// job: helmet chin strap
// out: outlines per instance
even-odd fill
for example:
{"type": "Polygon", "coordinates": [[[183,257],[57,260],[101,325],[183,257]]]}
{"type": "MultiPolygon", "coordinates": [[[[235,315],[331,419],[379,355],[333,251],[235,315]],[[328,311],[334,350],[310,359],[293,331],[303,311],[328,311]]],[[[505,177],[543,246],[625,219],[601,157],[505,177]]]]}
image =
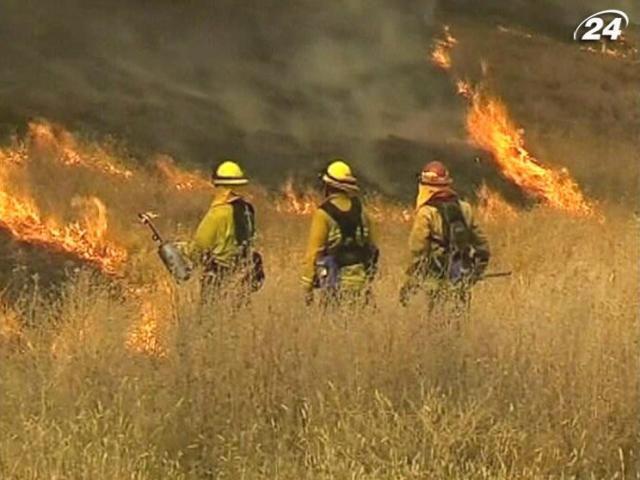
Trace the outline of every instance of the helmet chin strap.
{"type": "Polygon", "coordinates": [[[328,184],[324,184],[323,190],[323,194],[325,198],[327,198],[332,195],[341,192],[340,190],[328,184]]]}

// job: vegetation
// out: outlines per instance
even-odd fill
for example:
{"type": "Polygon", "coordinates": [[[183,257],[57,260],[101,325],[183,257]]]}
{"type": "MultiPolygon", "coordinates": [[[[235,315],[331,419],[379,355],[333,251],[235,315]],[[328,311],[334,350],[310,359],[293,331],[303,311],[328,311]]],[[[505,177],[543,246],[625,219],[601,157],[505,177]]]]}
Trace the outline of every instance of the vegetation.
{"type": "MultiPolygon", "coordinates": [[[[77,125],[128,135],[129,148],[140,148],[133,156],[115,141],[94,144],[42,120],[0,148],[0,479],[640,479],[639,219],[630,206],[638,197],[636,60],[581,50],[574,44],[553,40],[553,32],[502,27],[463,16],[450,23],[458,44],[450,73],[427,66],[427,40],[414,35],[421,16],[378,8],[371,23],[346,22],[341,8],[324,19],[348,37],[364,31],[334,49],[339,68],[326,63],[325,48],[294,49],[296,62],[273,76],[273,64],[259,56],[248,68],[220,68],[246,60],[223,42],[215,57],[189,17],[173,14],[173,6],[154,16],[186,22],[184,29],[147,24],[148,12],[140,5],[144,29],[97,10],[94,17],[63,15],[59,28],[41,29],[50,16],[21,15],[28,26],[6,30],[21,40],[7,43],[5,55],[16,67],[1,94],[0,131],[12,130],[34,111],[77,125]],[[412,193],[415,170],[427,160],[440,158],[449,165],[460,191],[492,200],[478,207],[493,253],[492,270],[513,269],[513,276],[479,283],[473,293],[472,311],[459,332],[445,326],[442,316],[427,317],[425,299],[417,296],[406,310],[397,304],[405,266],[408,205],[392,205],[387,197],[370,196],[383,251],[376,287],[377,309],[324,313],[304,306],[298,279],[310,203],[315,197],[295,196],[293,181],[279,198],[255,185],[251,192],[257,211],[268,281],[245,311],[233,312],[228,300],[200,307],[197,279],[175,286],[157,258],[147,230],[136,224],[136,212],[156,210],[161,231],[184,240],[206,210],[211,192],[204,176],[187,175],[167,158],[145,158],[141,151],[164,149],[198,165],[212,160],[212,155],[237,153],[252,177],[282,182],[282,171],[312,171],[330,155],[343,154],[370,185],[381,184],[404,196],[412,193]],[[457,97],[455,79],[485,83],[513,114],[513,124],[525,126],[527,147],[551,168],[565,167],[601,215],[575,219],[574,212],[533,207],[525,194],[500,175],[486,152],[476,152],[463,142],[466,100],[457,97]],[[33,44],[31,31],[48,32],[48,48],[65,48],[60,59],[33,44]],[[96,252],[112,255],[117,276],[104,275],[94,263],[96,252]],[[170,45],[162,76],[145,40],[139,41],[128,30],[153,43],[155,52],[170,45]],[[33,65],[50,65],[56,72],[31,76],[33,65]],[[354,90],[354,84],[375,80],[368,93],[354,90]],[[174,83],[191,71],[198,82],[174,83]],[[224,98],[201,96],[208,91],[229,92],[224,98]],[[382,36],[367,25],[389,25],[382,36]],[[312,89],[322,72],[335,72],[312,89]],[[508,207],[494,192],[519,205],[508,207]],[[86,24],[88,38],[74,28],[86,24]],[[123,36],[111,24],[123,25],[123,36]]],[[[282,34],[279,25],[234,7],[238,29],[223,14],[211,17],[229,32],[231,45],[256,25],[276,25],[264,51],[307,44],[282,34]]]]}
{"type": "Polygon", "coordinates": [[[384,261],[376,289],[379,311],[340,312],[326,316],[303,307],[294,266],[300,255],[300,235],[305,224],[296,217],[275,217],[264,229],[263,247],[268,263],[268,282],[248,310],[232,315],[225,303],[201,311],[194,300],[197,286],[167,287],[166,277],[144,297],[153,303],[156,323],[146,333],[156,339],[155,354],[137,352],[129,346],[132,330],[141,322],[140,301],[113,296],[100,280],[83,274],[68,285],[57,304],[43,303],[33,296],[3,314],[0,380],[0,477],[20,479],[53,478],[294,478],[636,478],[638,467],[639,366],[637,328],[637,220],[611,209],[605,224],[541,210],[520,214],[517,219],[486,222],[493,240],[496,267],[511,266],[516,276],[477,287],[470,318],[460,333],[438,327],[437,319],[424,318],[424,302],[418,297],[406,311],[396,304],[406,228],[382,230],[384,261]],[[30,319],[34,325],[18,329],[16,316],[30,319]]]}

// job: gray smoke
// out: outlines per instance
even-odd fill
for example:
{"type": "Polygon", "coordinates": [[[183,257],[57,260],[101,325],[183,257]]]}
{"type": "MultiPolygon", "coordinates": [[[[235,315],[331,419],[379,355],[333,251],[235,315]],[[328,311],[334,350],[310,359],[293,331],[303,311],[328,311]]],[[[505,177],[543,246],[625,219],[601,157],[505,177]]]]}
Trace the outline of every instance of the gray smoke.
{"type": "Polygon", "coordinates": [[[514,25],[521,25],[531,31],[536,31],[554,36],[561,40],[569,41],[574,28],[587,16],[606,9],[618,9],[624,11],[629,17],[632,24],[640,24],[640,3],[635,0],[489,0],[478,1],[472,0],[442,0],[439,4],[441,10],[449,14],[467,16],[486,23],[493,20],[504,21],[514,25]]]}
{"type": "MultiPolygon", "coordinates": [[[[44,117],[89,134],[110,134],[125,140],[139,159],[157,151],[174,156],[178,161],[208,169],[215,162],[228,157],[240,159],[252,175],[269,184],[280,184],[289,172],[310,179],[331,157],[342,156],[352,161],[360,177],[385,193],[409,197],[413,192],[413,175],[424,162],[438,157],[450,163],[467,194],[485,179],[509,196],[509,189],[488,164],[469,161],[479,155],[464,143],[464,101],[457,97],[449,75],[430,65],[427,57],[433,40],[449,16],[469,19],[488,26],[496,19],[567,37],[582,14],[600,6],[599,1],[451,0],[340,0],[320,3],[314,0],[176,0],[0,0],[0,133],[6,135],[33,117],[44,117]]],[[[613,0],[606,7],[621,7],[634,16],[639,8],[634,1],[613,0]]]]}
{"type": "Polygon", "coordinates": [[[0,68],[0,122],[5,132],[33,116],[44,116],[72,128],[122,136],[142,153],[160,151],[176,156],[179,161],[207,166],[227,156],[244,160],[250,171],[265,180],[281,181],[284,172],[314,172],[333,156],[350,158],[365,178],[390,192],[394,186],[385,180],[395,158],[382,158],[381,150],[392,135],[408,133],[414,141],[438,143],[462,137],[461,116],[447,76],[427,64],[428,47],[441,26],[434,21],[435,1],[406,1],[400,6],[394,0],[344,0],[321,5],[314,1],[210,1],[174,2],[168,0],[109,2],[63,0],[59,2],[0,0],[0,40],[3,45],[0,68]]]}

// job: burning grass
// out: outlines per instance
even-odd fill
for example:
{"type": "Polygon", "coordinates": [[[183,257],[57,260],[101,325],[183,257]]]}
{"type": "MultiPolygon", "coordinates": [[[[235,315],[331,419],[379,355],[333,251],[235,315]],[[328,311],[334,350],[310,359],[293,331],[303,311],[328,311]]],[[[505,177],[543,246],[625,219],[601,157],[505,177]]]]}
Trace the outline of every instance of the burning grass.
{"type": "Polygon", "coordinates": [[[498,98],[490,95],[481,88],[476,88],[465,82],[459,81],[457,90],[470,101],[470,108],[466,118],[466,125],[471,141],[477,146],[491,153],[501,173],[508,179],[520,187],[529,195],[553,207],[578,215],[594,215],[594,209],[584,196],[580,188],[566,169],[559,168],[555,169],[544,165],[526,149],[523,130],[516,127],[510,116],[505,104],[498,98]]]}
{"type": "Polygon", "coordinates": [[[115,173],[125,163],[107,149],[83,142],[66,132],[44,130],[37,141],[17,142],[0,152],[0,204],[4,228],[21,241],[65,251],[89,262],[101,257],[100,271],[125,275],[120,295],[104,284],[104,278],[82,275],[69,281],[59,300],[48,301],[33,289],[14,305],[0,308],[0,392],[0,469],[0,478],[294,478],[631,478],[638,473],[639,369],[637,351],[637,221],[611,207],[606,226],[587,216],[564,214],[583,211],[572,182],[550,183],[554,189],[569,185],[575,202],[558,203],[545,187],[560,174],[542,166],[523,148],[522,137],[505,110],[490,108],[485,96],[474,111],[476,90],[468,85],[472,125],[485,130],[471,139],[493,153],[504,175],[516,182],[532,168],[530,183],[518,183],[542,200],[534,210],[520,212],[485,186],[479,192],[479,214],[490,235],[495,269],[512,268],[515,276],[477,287],[470,319],[460,333],[435,328],[441,318],[425,318],[425,300],[417,297],[407,310],[400,310],[396,300],[406,262],[406,243],[412,209],[370,196],[367,203],[381,236],[382,261],[375,291],[379,310],[339,312],[329,317],[303,305],[298,276],[310,215],[319,199],[315,192],[301,191],[289,180],[275,200],[259,187],[250,192],[258,210],[259,246],[265,256],[268,282],[248,310],[234,313],[224,300],[213,308],[199,308],[196,278],[178,288],[169,283],[145,229],[134,225],[136,212],[159,208],[158,226],[171,237],[192,233],[211,195],[202,173],[185,171],[164,156],[153,163],[157,176],[136,168],[128,176],[115,173]],[[37,172],[44,168],[44,175],[65,170],[57,182],[38,182],[37,172]],[[508,155],[520,174],[510,176],[503,156],[508,155]]]}
{"type": "MultiPolygon", "coordinates": [[[[181,170],[174,164],[142,184],[76,163],[69,165],[52,159],[57,168],[68,168],[64,180],[85,189],[88,170],[102,180],[91,189],[64,205],[87,218],[83,228],[59,220],[55,227],[39,213],[22,215],[16,205],[8,203],[3,221],[21,219],[10,231],[19,239],[58,249],[66,243],[54,232],[82,232],[76,240],[115,238],[126,248],[128,270],[121,294],[114,294],[99,277],[80,276],[70,280],[59,301],[49,302],[33,291],[13,306],[0,309],[0,390],[10,393],[0,398],[0,478],[85,477],[96,478],[296,478],[533,478],[580,475],[609,478],[635,474],[639,369],[633,332],[637,325],[635,222],[614,210],[606,227],[591,218],[571,217],[544,205],[522,213],[485,187],[479,191],[479,214],[490,233],[496,269],[513,268],[516,276],[477,287],[471,319],[460,334],[434,327],[440,319],[425,318],[423,299],[419,298],[404,312],[395,301],[406,262],[406,241],[412,210],[371,196],[367,201],[381,236],[382,262],[375,291],[379,310],[342,312],[329,317],[304,307],[297,277],[311,212],[319,198],[312,192],[301,192],[289,181],[275,202],[258,187],[251,192],[259,212],[260,248],[265,256],[268,282],[249,309],[235,314],[225,300],[209,310],[198,307],[197,277],[178,289],[169,282],[144,228],[135,226],[131,204],[145,210],[150,199],[163,208],[158,223],[167,234],[192,231],[207,205],[209,194],[197,173],[181,170]],[[28,221],[45,229],[49,244],[31,236],[28,221]],[[611,228],[618,233],[610,248],[602,244],[611,228]],[[101,185],[106,178],[117,186],[101,185]]],[[[3,172],[22,172],[23,191],[15,190],[17,183],[4,183],[4,199],[34,206],[70,189],[40,191],[30,184],[29,168],[36,160],[28,145],[3,150],[3,172]]],[[[76,140],[75,147],[82,158],[85,146],[76,140]]]]}
{"type": "Polygon", "coordinates": [[[113,155],[101,145],[94,143],[88,149],[86,144],[80,144],[74,135],[62,127],[43,120],[29,122],[28,129],[28,141],[32,149],[45,151],[62,164],[71,167],[80,167],[98,171],[100,173],[123,179],[130,179],[134,175],[133,171],[127,168],[118,162],[114,162],[113,155]]]}
{"type": "MultiPolygon", "coordinates": [[[[456,85],[458,93],[469,100],[469,107],[466,117],[466,127],[471,143],[491,154],[500,173],[519,187],[528,195],[554,208],[560,209],[576,215],[592,215],[596,213],[594,207],[584,196],[580,188],[566,169],[547,166],[531,154],[525,145],[523,129],[517,127],[503,101],[481,85],[474,85],[467,81],[456,79],[456,85]]],[[[443,37],[436,40],[432,53],[432,63],[445,70],[451,70],[451,51],[458,43],[451,33],[449,27],[445,25],[443,37]]],[[[489,68],[486,62],[480,62],[484,76],[489,68]]]]}
{"type": "Polygon", "coordinates": [[[431,53],[431,62],[436,66],[444,70],[450,70],[452,66],[451,52],[458,42],[456,38],[451,34],[449,26],[444,25],[442,37],[435,40],[431,53]]]}
{"type": "Polygon", "coordinates": [[[196,190],[211,191],[212,187],[211,183],[203,174],[199,173],[186,171],[178,167],[175,162],[171,157],[164,155],[160,155],[155,159],[154,164],[165,180],[169,185],[179,191],[189,191],[196,190]]]}
{"type": "MultiPolygon", "coordinates": [[[[400,310],[396,300],[406,261],[406,242],[412,209],[370,197],[368,204],[381,236],[382,261],[375,291],[379,310],[339,312],[329,317],[304,306],[297,278],[310,215],[319,198],[287,181],[276,201],[258,188],[253,191],[269,281],[248,310],[234,314],[225,300],[209,310],[198,307],[197,278],[178,288],[169,285],[145,230],[134,225],[137,211],[158,210],[161,231],[179,236],[191,233],[209,202],[210,186],[202,173],[183,170],[168,157],[156,158],[147,169],[130,167],[106,146],[85,141],[45,121],[31,123],[27,137],[0,150],[0,222],[17,240],[69,253],[109,274],[126,274],[121,294],[115,295],[103,277],[82,275],[69,281],[59,299],[50,301],[31,288],[15,305],[0,307],[0,478],[165,478],[503,478],[636,478],[640,376],[637,329],[638,222],[628,213],[609,207],[606,226],[591,217],[592,207],[568,172],[543,164],[526,149],[523,134],[498,96],[465,82],[460,90],[469,100],[467,126],[471,142],[493,154],[499,172],[541,202],[534,210],[520,212],[484,186],[479,193],[479,215],[489,232],[496,269],[513,268],[515,276],[477,286],[470,318],[460,333],[435,328],[440,318],[425,318],[425,300],[417,297],[407,310],[400,310]]],[[[430,57],[438,67],[452,71],[451,51],[458,43],[447,28],[430,57]]]]}

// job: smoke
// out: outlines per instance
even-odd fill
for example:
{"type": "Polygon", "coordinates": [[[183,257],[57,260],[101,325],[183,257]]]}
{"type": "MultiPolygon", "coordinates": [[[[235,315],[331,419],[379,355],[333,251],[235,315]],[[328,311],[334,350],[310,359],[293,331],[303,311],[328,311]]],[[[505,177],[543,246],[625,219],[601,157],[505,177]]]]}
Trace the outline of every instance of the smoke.
{"type": "MultiPolygon", "coordinates": [[[[414,192],[413,175],[425,161],[439,158],[449,162],[466,195],[485,180],[508,196],[514,194],[487,164],[470,161],[479,155],[465,143],[464,101],[457,97],[449,76],[428,63],[429,48],[445,21],[468,18],[480,26],[493,26],[495,19],[541,31],[566,41],[580,18],[598,8],[623,8],[636,20],[640,14],[636,1],[613,0],[605,5],[598,1],[465,0],[342,0],[320,4],[314,0],[193,0],[178,2],[170,0],[60,0],[54,3],[31,0],[0,0],[0,134],[5,136],[34,117],[44,117],[86,134],[111,134],[126,141],[134,156],[143,159],[154,153],[168,153],[180,162],[207,169],[223,158],[241,159],[250,175],[269,185],[281,185],[289,173],[309,180],[335,155],[350,159],[361,179],[385,193],[408,199],[414,192]]],[[[520,69],[522,64],[505,63],[500,69],[520,69]]],[[[480,58],[473,55],[467,63],[478,65],[480,58]]]]}
{"type": "Polygon", "coordinates": [[[48,2],[0,0],[0,39],[3,45],[0,67],[0,124],[5,132],[33,116],[44,116],[75,129],[111,133],[124,138],[143,154],[160,151],[208,168],[212,163],[226,157],[237,157],[260,179],[280,183],[287,172],[313,173],[335,155],[350,158],[365,179],[389,192],[395,187],[387,180],[392,161],[382,157],[380,146],[391,136],[409,132],[414,141],[438,143],[463,137],[462,114],[447,77],[427,63],[428,48],[440,25],[435,22],[436,1],[361,0],[344,0],[321,5],[314,1],[209,1],[173,2],[166,0],[127,2],[72,1],[48,2]]]}
{"type": "Polygon", "coordinates": [[[498,20],[525,27],[530,31],[538,31],[555,37],[560,40],[571,41],[572,32],[582,20],[593,13],[607,9],[618,9],[627,13],[630,18],[631,23],[640,24],[640,3],[635,0],[511,0],[484,0],[480,2],[472,0],[442,0],[439,4],[441,11],[451,14],[471,17],[485,21],[498,20]]]}

